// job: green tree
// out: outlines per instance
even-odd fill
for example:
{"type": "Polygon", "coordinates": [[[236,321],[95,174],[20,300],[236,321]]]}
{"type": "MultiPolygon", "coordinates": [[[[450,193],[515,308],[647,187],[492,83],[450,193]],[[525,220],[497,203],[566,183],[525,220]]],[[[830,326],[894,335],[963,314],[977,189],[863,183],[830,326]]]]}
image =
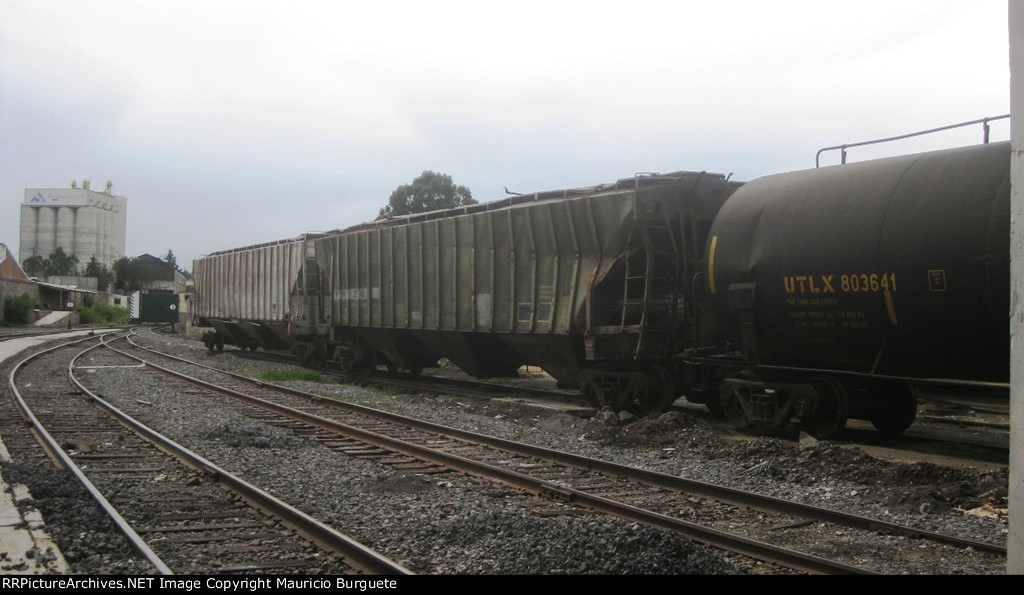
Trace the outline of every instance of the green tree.
{"type": "Polygon", "coordinates": [[[172,266],[176,271],[181,272],[177,265],[176,258],[172,250],[169,249],[163,258],[164,262],[165,262],[172,266]]]}
{"type": "Polygon", "coordinates": [[[455,207],[476,204],[468,187],[454,184],[450,175],[438,173],[426,170],[409,184],[404,184],[395,189],[390,196],[388,205],[381,209],[377,218],[380,219],[455,207]]]}
{"type": "Polygon", "coordinates": [[[88,277],[95,277],[97,280],[97,289],[100,291],[107,291],[113,278],[113,275],[106,265],[101,265],[93,254],[84,271],[84,275],[88,277]]]}
{"type": "Polygon", "coordinates": [[[45,276],[76,276],[78,272],[77,267],[79,261],[76,255],[67,255],[62,247],[57,247],[55,251],[46,259],[45,272],[45,276]]]}
{"type": "Polygon", "coordinates": [[[182,268],[178,266],[176,256],[170,248],[167,253],[163,256],[162,260],[172,266],[177,272],[182,274],[187,280],[192,278],[191,272],[182,268]]]}
{"type": "Polygon", "coordinates": [[[122,293],[130,293],[141,289],[143,278],[142,264],[136,257],[123,257],[116,260],[113,265],[113,273],[115,281],[115,289],[122,293]]]}
{"type": "Polygon", "coordinates": [[[39,255],[34,255],[24,260],[21,264],[23,270],[29,277],[37,277],[44,276],[46,262],[45,258],[39,255]]]}
{"type": "Polygon", "coordinates": [[[26,259],[21,264],[24,271],[27,275],[36,277],[57,276],[74,276],[78,274],[77,266],[79,262],[77,256],[67,254],[62,247],[57,247],[55,251],[45,258],[39,255],[35,255],[26,259]]]}

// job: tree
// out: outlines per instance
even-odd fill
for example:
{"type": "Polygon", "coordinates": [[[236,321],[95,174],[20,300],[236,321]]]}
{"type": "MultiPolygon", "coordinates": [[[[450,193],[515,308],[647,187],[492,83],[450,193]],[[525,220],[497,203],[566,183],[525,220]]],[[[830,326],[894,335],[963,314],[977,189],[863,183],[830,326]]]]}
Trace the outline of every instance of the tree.
{"type": "Polygon", "coordinates": [[[455,207],[476,204],[468,187],[454,184],[450,175],[438,173],[426,170],[409,184],[404,184],[395,189],[390,196],[388,205],[381,209],[377,218],[380,219],[455,207]]]}
{"type": "Polygon", "coordinates": [[[57,247],[53,253],[46,260],[45,274],[48,276],[77,276],[77,266],[79,261],[76,255],[67,255],[62,247],[57,247]]]}
{"type": "Polygon", "coordinates": [[[182,268],[177,265],[176,255],[172,252],[174,251],[169,249],[162,259],[163,261],[172,266],[173,269],[179,273],[181,273],[187,280],[192,278],[191,272],[182,268]]]}
{"type": "Polygon", "coordinates": [[[93,254],[85,268],[84,273],[86,277],[95,277],[97,280],[97,289],[100,291],[107,291],[114,276],[110,271],[106,265],[101,265],[93,254]]]}
{"type": "Polygon", "coordinates": [[[176,258],[172,250],[169,249],[167,253],[164,255],[163,259],[167,264],[171,265],[174,270],[180,272],[180,270],[177,265],[176,258]]]}
{"type": "Polygon", "coordinates": [[[68,255],[62,247],[57,247],[55,251],[45,258],[39,255],[32,256],[22,261],[22,269],[28,275],[34,277],[63,276],[77,276],[78,257],[74,255],[68,255]]]}
{"type": "Polygon", "coordinates": [[[127,294],[141,289],[143,277],[142,264],[137,257],[123,257],[116,260],[113,265],[113,271],[116,289],[122,293],[127,294]]]}
{"type": "Polygon", "coordinates": [[[39,255],[34,255],[24,260],[21,264],[23,270],[29,277],[37,277],[44,276],[45,266],[45,258],[39,255]]]}

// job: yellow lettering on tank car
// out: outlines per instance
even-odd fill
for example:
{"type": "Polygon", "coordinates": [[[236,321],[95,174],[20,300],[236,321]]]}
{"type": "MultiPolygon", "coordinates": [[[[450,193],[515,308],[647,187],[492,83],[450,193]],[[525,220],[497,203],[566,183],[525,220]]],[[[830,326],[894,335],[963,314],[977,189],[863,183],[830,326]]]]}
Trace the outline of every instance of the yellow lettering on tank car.
{"type": "Polygon", "coordinates": [[[897,280],[896,273],[855,273],[857,274],[829,275],[798,275],[786,276],[782,278],[785,294],[871,293],[886,292],[895,292],[897,288],[897,280]]]}
{"type": "Polygon", "coordinates": [[[837,293],[835,282],[835,275],[797,275],[793,276],[783,276],[784,289],[787,294],[802,293],[824,294],[831,293],[837,293]]]}
{"type": "Polygon", "coordinates": [[[871,274],[863,273],[857,274],[845,274],[840,276],[840,289],[845,293],[871,293],[884,292],[886,293],[896,291],[896,273],[873,273],[871,274]]]}
{"type": "Polygon", "coordinates": [[[889,291],[885,291],[884,294],[888,314],[892,325],[897,326],[898,322],[892,297],[892,293],[889,291]]]}
{"type": "Polygon", "coordinates": [[[708,263],[709,275],[708,273],[709,283],[709,288],[712,295],[716,295],[716,287],[714,269],[714,265],[716,249],[717,248],[718,236],[713,236],[711,242],[709,252],[708,263]]]}

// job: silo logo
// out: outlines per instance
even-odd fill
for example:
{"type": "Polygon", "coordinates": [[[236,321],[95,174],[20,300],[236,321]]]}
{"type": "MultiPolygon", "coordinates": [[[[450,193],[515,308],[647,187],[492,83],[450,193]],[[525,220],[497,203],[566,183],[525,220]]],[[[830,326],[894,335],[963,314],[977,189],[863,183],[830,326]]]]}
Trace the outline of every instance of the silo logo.
{"type": "Polygon", "coordinates": [[[43,203],[45,202],[45,198],[41,195],[42,194],[38,192],[30,199],[30,203],[43,203]]]}

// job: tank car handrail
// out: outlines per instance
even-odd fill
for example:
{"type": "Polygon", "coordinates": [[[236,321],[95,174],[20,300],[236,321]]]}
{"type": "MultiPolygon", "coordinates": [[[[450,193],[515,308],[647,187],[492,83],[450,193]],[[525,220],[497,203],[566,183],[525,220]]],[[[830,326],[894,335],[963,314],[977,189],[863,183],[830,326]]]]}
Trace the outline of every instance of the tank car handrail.
{"type": "Polygon", "coordinates": [[[841,149],[841,164],[846,164],[847,150],[849,148],[877,144],[910,138],[914,137],[978,124],[982,124],[984,129],[983,144],[988,144],[990,131],[989,122],[1009,118],[1011,114],[999,115],[1001,116],[987,117],[970,121],[912,133],[892,137],[839,145],[823,148],[818,151],[816,155],[816,168],[820,166],[820,156],[827,151],[841,149]]]}

